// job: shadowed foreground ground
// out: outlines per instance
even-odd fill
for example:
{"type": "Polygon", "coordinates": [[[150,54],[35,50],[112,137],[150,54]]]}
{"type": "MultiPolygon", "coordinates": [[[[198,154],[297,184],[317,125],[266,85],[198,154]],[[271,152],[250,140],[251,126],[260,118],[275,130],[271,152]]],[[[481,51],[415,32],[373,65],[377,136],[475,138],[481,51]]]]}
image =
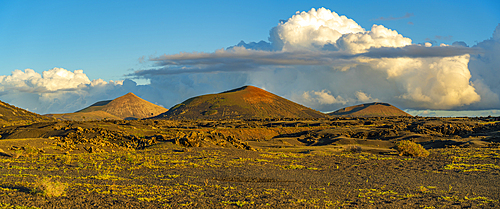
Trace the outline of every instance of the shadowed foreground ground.
{"type": "Polygon", "coordinates": [[[184,207],[209,208],[240,207],[308,207],[411,208],[453,207],[492,208],[499,207],[500,185],[499,179],[500,169],[500,149],[450,148],[433,150],[428,158],[414,158],[364,153],[310,154],[248,151],[233,149],[201,148],[182,149],[172,145],[164,144],[146,150],[115,153],[57,155],[38,155],[27,157],[1,159],[0,174],[0,201],[3,207],[20,206],[46,208],[81,208],[98,207],[125,208],[132,207],[141,208],[184,207]],[[56,182],[61,182],[67,185],[66,194],[60,197],[49,197],[32,192],[35,180],[48,175],[56,182]]]}
{"type": "Polygon", "coordinates": [[[498,118],[460,119],[410,118],[377,118],[373,119],[332,119],[313,121],[284,120],[280,121],[102,121],[81,123],[71,122],[44,123],[21,126],[4,127],[0,134],[7,139],[0,140],[0,208],[239,208],[314,208],[500,208],[500,159],[498,118]],[[392,146],[399,140],[412,140],[421,144],[432,153],[426,158],[399,156],[392,146]],[[40,189],[41,182],[48,179],[53,188],[40,189]],[[23,136],[40,137],[18,139],[23,136]],[[49,195],[60,191],[63,195],[49,195]],[[56,188],[60,184],[67,188],[56,188]]]}

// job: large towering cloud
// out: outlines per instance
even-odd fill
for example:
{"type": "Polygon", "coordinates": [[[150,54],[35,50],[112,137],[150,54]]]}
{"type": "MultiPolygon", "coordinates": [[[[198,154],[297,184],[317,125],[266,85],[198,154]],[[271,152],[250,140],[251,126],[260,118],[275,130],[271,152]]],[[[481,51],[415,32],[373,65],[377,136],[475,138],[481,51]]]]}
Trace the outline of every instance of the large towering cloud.
{"type": "Polygon", "coordinates": [[[491,38],[483,41],[472,47],[480,52],[472,55],[469,64],[469,68],[472,75],[471,79],[478,92],[482,97],[482,101],[471,105],[471,108],[476,109],[485,109],[494,108],[498,109],[500,106],[499,94],[500,96],[500,81],[499,83],[500,74],[500,24],[498,24],[491,38]]]}
{"type": "MultiPolygon", "coordinates": [[[[302,12],[298,12],[286,21],[280,23],[270,31],[269,43],[240,43],[236,46],[210,53],[185,53],[173,55],[164,55],[151,60],[159,67],[135,72],[135,76],[148,78],[160,75],[168,76],[183,73],[212,73],[219,72],[245,74],[247,78],[246,83],[255,84],[299,102],[324,111],[333,110],[342,106],[368,101],[360,92],[382,101],[390,102],[403,108],[426,109],[456,109],[481,108],[482,94],[487,92],[488,85],[477,84],[481,92],[471,80],[471,73],[468,66],[472,53],[478,53],[469,47],[441,45],[433,48],[430,44],[421,45],[413,44],[411,39],[381,25],[373,25],[370,30],[363,29],[353,20],[324,8],[302,12]]],[[[222,77],[221,82],[226,82],[222,77]]]]}
{"type": "Polygon", "coordinates": [[[270,40],[277,49],[287,51],[301,49],[310,49],[323,46],[330,43],[334,43],[338,39],[344,34],[364,32],[364,29],[359,26],[355,21],[344,16],[340,16],[336,13],[324,8],[321,8],[317,10],[313,8],[308,12],[297,13],[286,21],[281,23],[272,29],[271,32],[270,40]]]}
{"type": "MultiPolygon", "coordinates": [[[[31,70],[15,71],[9,76],[0,76],[0,99],[25,104],[48,103],[48,108],[35,110],[38,112],[73,111],[101,98],[106,99],[114,98],[131,91],[144,98],[168,108],[190,97],[208,93],[218,92],[248,84],[255,85],[292,100],[322,111],[331,111],[346,106],[365,102],[380,101],[391,103],[401,108],[451,110],[499,108],[500,82],[496,81],[500,74],[500,24],[491,38],[469,48],[464,42],[457,42],[451,46],[443,45],[433,46],[429,42],[423,45],[413,44],[412,40],[382,25],[374,25],[367,31],[353,20],[324,8],[297,13],[270,30],[268,42],[264,41],[247,43],[242,41],[236,45],[210,53],[183,53],[153,57],[149,60],[150,66],[127,75],[131,78],[149,79],[150,85],[138,85],[130,80],[119,82],[96,80],[90,81],[82,71],[77,70],[73,72],[57,68],[39,74],[31,70]],[[20,92],[31,96],[20,99],[10,92],[20,92]],[[74,103],[64,102],[69,98],[74,103]]],[[[18,105],[31,109],[30,105],[18,105]]]]}

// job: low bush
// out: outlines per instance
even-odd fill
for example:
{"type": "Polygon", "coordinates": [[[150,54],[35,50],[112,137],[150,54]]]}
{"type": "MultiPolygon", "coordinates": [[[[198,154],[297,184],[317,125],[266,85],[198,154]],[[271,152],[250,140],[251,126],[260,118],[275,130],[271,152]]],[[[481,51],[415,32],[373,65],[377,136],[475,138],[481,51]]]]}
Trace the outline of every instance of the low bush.
{"type": "Polygon", "coordinates": [[[429,151],[428,151],[424,148],[421,145],[409,140],[404,140],[396,143],[396,149],[399,153],[400,156],[404,156],[421,157],[426,157],[429,155],[429,151]]]}
{"type": "Polygon", "coordinates": [[[36,194],[41,194],[45,196],[52,197],[57,197],[62,196],[65,194],[65,190],[67,187],[66,185],[60,182],[54,181],[52,181],[52,178],[48,177],[44,177],[36,180],[35,183],[34,187],[31,191],[36,194]]]}
{"type": "Polygon", "coordinates": [[[344,152],[349,153],[359,153],[363,150],[362,149],[360,146],[351,145],[347,146],[344,150],[344,152]]]}

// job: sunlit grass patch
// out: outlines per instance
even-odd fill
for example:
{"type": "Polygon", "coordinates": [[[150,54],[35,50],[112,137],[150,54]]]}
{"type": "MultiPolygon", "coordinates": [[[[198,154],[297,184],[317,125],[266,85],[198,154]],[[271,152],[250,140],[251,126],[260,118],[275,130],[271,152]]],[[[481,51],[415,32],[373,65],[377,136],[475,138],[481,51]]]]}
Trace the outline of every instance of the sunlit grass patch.
{"type": "Polygon", "coordinates": [[[473,197],[469,197],[465,196],[464,199],[467,200],[474,201],[478,201],[483,203],[498,202],[500,201],[492,199],[485,197],[481,196],[473,197]]]}
{"type": "Polygon", "coordinates": [[[284,169],[303,169],[306,167],[302,165],[292,164],[290,165],[285,165],[281,167],[284,169]]]}
{"type": "Polygon", "coordinates": [[[94,176],[90,176],[87,178],[102,180],[128,180],[128,179],[116,176],[109,174],[99,174],[94,176]]]}
{"type": "Polygon", "coordinates": [[[462,198],[458,196],[441,196],[440,199],[450,202],[476,202],[476,206],[482,206],[483,204],[494,203],[498,203],[499,201],[500,200],[491,199],[487,197],[480,196],[474,197],[468,197],[466,196],[462,198]]]}
{"type": "Polygon", "coordinates": [[[500,149],[494,149],[474,148],[457,148],[453,149],[446,149],[440,153],[443,155],[447,155],[454,160],[460,159],[463,160],[461,161],[475,158],[476,159],[485,159],[496,158],[500,158],[500,149]]]}
{"type": "Polygon", "coordinates": [[[140,201],[145,201],[149,202],[159,200],[157,199],[161,199],[161,196],[156,196],[158,197],[142,197],[136,198],[140,201]]]}
{"type": "Polygon", "coordinates": [[[20,166],[13,165],[9,168],[13,169],[22,170],[33,169],[31,168],[20,166]]]}
{"type": "MultiPolygon", "coordinates": [[[[89,193],[95,193],[104,195],[108,195],[110,194],[126,196],[135,198],[140,201],[151,202],[164,202],[162,203],[171,202],[172,197],[180,195],[186,195],[192,197],[201,197],[205,194],[204,192],[204,188],[195,184],[185,183],[178,183],[167,185],[154,185],[136,184],[132,182],[124,185],[120,184],[114,184],[79,183],[75,183],[71,186],[78,187],[83,187],[82,191],[89,193]]],[[[171,177],[175,177],[173,174],[171,177]]],[[[232,189],[236,189],[233,186],[232,189]]]]}
{"type": "Polygon", "coordinates": [[[38,176],[34,174],[24,173],[20,173],[16,174],[0,174],[4,176],[19,177],[36,177],[38,176]]]}
{"type": "Polygon", "coordinates": [[[302,169],[306,167],[302,165],[286,165],[288,166],[284,166],[284,168],[289,169],[302,169]]]}
{"type": "Polygon", "coordinates": [[[18,189],[8,188],[0,187],[0,190],[5,191],[18,191],[18,189]]]}
{"type": "Polygon", "coordinates": [[[268,158],[279,159],[279,156],[268,154],[260,154],[261,157],[268,158]]]}
{"type": "MultiPolygon", "coordinates": [[[[369,153],[359,153],[347,152],[343,152],[337,155],[338,156],[345,157],[349,158],[365,160],[393,160],[398,158],[384,156],[382,155],[375,154],[369,153]]],[[[398,160],[400,160],[399,158],[398,160]]]]}
{"type": "Polygon", "coordinates": [[[295,201],[291,200],[293,201],[290,201],[296,204],[310,204],[315,205],[319,203],[320,199],[318,198],[312,198],[308,199],[298,199],[295,201]]]}
{"type": "Polygon", "coordinates": [[[273,162],[271,160],[263,159],[255,159],[255,161],[260,162],[273,162]]]}
{"type": "Polygon", "coordinates": [[[493,124],[500,123],[500,121],[482,121],[477,124],[484,125],[489,125],[493,124]]]}
{"type": "Polygon", "coordinates": [[[221,204],[226,205],[235,205],[239,207],[242,207],[249,204],[254,204],[254,202],[252,201],[241,201],[237,200],[239,201],[221,201],[221,204]]]}
{"type": "Polygon", "coordinates": [[[444,169],[451,170],[459,170],[463,172],[485,171],[491,170],[494,169],[500,169],[500,166],[493,164],[473,164],[457,163],[453,163],[445,166],[444,169]]]}
{"type": "Polygon", "coordinates": [[[289,153],[278,152],[274,153],[260,154],[261,157],[268,158],[278,159],[283,158],[304,158],[305,156],[305,154],[293,153],[289,153]]]}
{"type": "Polygon", "coordinates": [[[8,203],[0,203],[0,208],[5,209],[40,209],[39,207],[31,206],[14,205],[12,205],[8,203]]]}
{"type": "Polygon", "coordinates": [[[432,186],[419,186],[417,190],[418,191],[422,193],[430,193],[435,189],[438,187],[432,186]]]}
{"type": "Polygon", "coordinates": [[[394,196],[398,194],[399,193],[392,191],[394,190],[373,189],[358,189],[359,192],[358,195],[359,198],[365,198],[370,199],[374,197],[383,196],[394,196]]]}

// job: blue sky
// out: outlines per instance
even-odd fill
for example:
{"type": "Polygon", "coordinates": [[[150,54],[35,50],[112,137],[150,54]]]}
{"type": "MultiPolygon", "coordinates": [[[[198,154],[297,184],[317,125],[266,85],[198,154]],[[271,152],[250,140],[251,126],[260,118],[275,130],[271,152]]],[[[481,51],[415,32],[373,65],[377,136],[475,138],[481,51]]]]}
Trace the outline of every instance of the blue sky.
{"type": "Polygon", "coordinates": [[[425,42],[426,38],[450,44],[454,41],[464,41],[469,45],[487,39],[500,21],[500,1],[420,1],[416,4],[410,1],[312,1],[121,1],[2,1],[0,3],[0,56],[3,60],[0,64],[0,73],[5,75],[16,69],[22,70],[29,68],[39,72],[57,67],[61,67],[69,70],[83,69],[90,79],[121,80],[128,70],[140,68],[139,58],[143,56],[199,51],[210,52],[236,44],[242,40],[248,42],[253,41],[268,40],[269,30],[281,20],[289,18],[297,11],[304,11],[314,8],[324,7],[353,19],[365,28],[369,28],[374,24],[382,24],[397,31],[417,43],[425,42]],[[414,13],[410,18],[396,20],[374,20],[381,17],[402,17],[407,13],[414,13]],[[450,37],[452,39],[440,40],[435,36],[450,37]]]}
{"type": "MultiPolygon", "coordinates": [[[[8,76],[15,70],[33,69],[37,74],[56,68],[63,68],[69,71],[81,70],[90,80],[99,79],[106,81],[131,78],[140,84],[149,84],[151,77],[125,76],[139,70],[148,69],[159,64],[147,60],[151,57],[158,57],[164,54],[175,55],[181,52],[205,52],[209,53],[235,45],[242,41],[248,42],[268,41],[270,30],[282,20],[286,20],[294,15],[296,11],[308,11],[312,8],[325,8],[352,19],[364,29],[369,30],[373,24],[382,25],[410,39],[413,44],[422,44],[426,42],[437,44],[444,43],[449,45],[457,41],[462,41],[471,46],[491,38],[496,26],[500,23],[500,1],[407,1],[315,1],[311,2],[307,1],[10,1],[0,0],[0,75],[8,76]]],[[[0,98],[21,107],[28,108],[24,100],[16,99],[12,96],[5,96],[0,98]]],[[[265,89],[281,93],[275,85],[260,84],[261,87],[272,86],[265,89]]],[[[190,91],[182,96],[202,95],[203,91],[190,91]]],[[[331,89],[325,89],[335,97],[341,94],[331,89]]],[[[288,98],[294,100],[294,93],[282,92],[288,98]]],[[[319,92],[324,89],[304,89],[304,92],[319,92]]],[[[118,92],[113,94],[108,91],[104,96],[117,96],[118,92]]],[[[86,105],[93,102],[89,98],[81,104],[86,105]]],[[[156,102],[166,106],[174,102],[156,102]]],[[[217,91],[226,86],[220,86],[212,90],[217,91]]],[[[31,108],[35,112],[45,112],[50,110],[35,110],[31,108]]],[[[463,106],[457,106],[454,110],[464,109],[463,106]]],[[[63,110],[72,110],[78,107],[70,107],[63,110]]],[[[147,98],[155,97],[144,94],[147,98]]],[[[162,99],[169,99],[165,94],[162,99]]],[[[260,85],[251,82],[246,83],[260,85]]]]}

